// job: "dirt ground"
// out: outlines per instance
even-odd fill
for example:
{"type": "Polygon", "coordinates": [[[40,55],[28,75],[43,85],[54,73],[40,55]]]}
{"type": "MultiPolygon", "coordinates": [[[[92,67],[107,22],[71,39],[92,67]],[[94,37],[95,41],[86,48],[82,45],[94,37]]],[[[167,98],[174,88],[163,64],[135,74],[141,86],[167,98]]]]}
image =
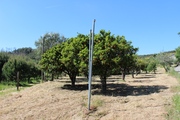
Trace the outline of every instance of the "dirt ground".
{"type": "MultiPolygon", "coordinates": [[[[77,82],[77,86],[75,90],[71,90],[69,86],[70,82],[67,78],[62,79],[51,82],[47,82],[39,84],[33,86],[20,91],[21,92],[14,92],[9,95],[0,98],[0,120],[100,120],[164,120],[167,113],[167,108],[171,103],[171,99],[174,93],[172,92],[171,87],[176,86],[178,83],[176,79],[164,73],[164,69],[158,69],[157,74],[141,74],[132,79],[131,75],[126,77],[126,82],[120,81],[119,76],[113,76],[108,78],[108,82],[107,86],[108,90],[106,95],[102,95],[99,91],[100,91],[100,83],[98,78],[93,78],[92,92],[91,101],[91,106],[92,110],[90,111],[87,110],[88,97],[87,82],[77,82]]],[[[77,80],[80,81],[83,79],[79,77],[77,80]]]]}

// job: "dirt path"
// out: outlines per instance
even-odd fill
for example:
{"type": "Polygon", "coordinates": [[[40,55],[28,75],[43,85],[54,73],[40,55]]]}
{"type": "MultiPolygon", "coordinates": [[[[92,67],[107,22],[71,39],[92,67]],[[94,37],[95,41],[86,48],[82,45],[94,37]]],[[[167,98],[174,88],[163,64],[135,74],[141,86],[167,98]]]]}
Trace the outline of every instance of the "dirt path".
{"type": "Polygon", "coordinates": [[[115,78],[119,76],[110,77],[108,85],[108,91],[106,96],[99,94],[99,81],[95,80],[93,87],[92,103],[92,107],[94,107],[94,111],[88,112],[87,109],[87,83],[76,83],[80,90],[74,90],[62,89],[63,85],[68,81],[61,82],[63,81],[50,82],[42,83],[26,89],[19,92],[15,92],[8,96],[0,98],[0,120],[93,120],[97,119],[106,120],[165,120],[166,108],[171,102],[171,98],[173,94],[170,89],[173,86],[177,85],[178,83],[176,79],[163,73],[165,72],[159,68],[157,74],[143,74],[136,76],[133,80],[130,75],[126,77],[127,82],[121,82],[115,78]]]}

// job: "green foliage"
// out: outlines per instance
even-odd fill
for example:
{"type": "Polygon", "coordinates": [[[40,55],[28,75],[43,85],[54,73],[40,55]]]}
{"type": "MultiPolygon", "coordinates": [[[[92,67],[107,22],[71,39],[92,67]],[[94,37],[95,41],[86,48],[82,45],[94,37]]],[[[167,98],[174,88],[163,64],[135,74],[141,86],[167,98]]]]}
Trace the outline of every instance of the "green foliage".
{"type": "Polygon", "coordinates": [[[8,83],[0,83],[0,91],[6,89],[11,88],[16,84],[10,83],[6,84],[8,83]]]}
{"type": "Polygon", "coordinates": [[[118,49],[115,50],[117,51],[116,54],[117,54],[116,58],[118,58],[118,61],[116,61],[116,65],[119,65],[120,66],[120,70],[122,74],[122,79],[125,80],[125,76],[126,72],[132,69],[136,62],[136,58],[135,55],[138,50],[138,48],[134,48],[131,44],[131,42],[126,40],[124,36],[120,37],[121,36],[117,36],[116,38],[119,43],[118,49]]]}
{"type": "Polygon", "coordinates": [[[123,79],[124,81],[126,71],[131,69],[135,62],[135,55],[138,49],[133,47],[130,42],[127,41],[124,36],[117,36],[111,35],[111,32],[106,32],[105,30],[101,30],[99,34],[95,35],[94,55],[93,58],[93,74],[98,75],[100,76],[102,87],[102,92],[105,92],[106,90],[106,78],[111,75],[112,75],[114,71],[121,71],[123,75],[123,79]]]}
{"type": "MultiPolygon", "coordinates": [[[[172,99],[172,106],[170,106],[170,108],[168,110],[168,115],[166,116],[168,120],[179,120],[180,116],[180,95],[179,94],[175,94],[172,99]]],[[[180,74],[173,69],[171,69],[169,73],[170,75],[176,78],[180,81],[180,74]]],[[[178,83],[178,85],[172,88],[173,92],[179,93],[180,91],[180,86],[178,83]]]]}
{"type": "Polygon", "coordinates": [[[93,74],[95,75],[99,75],[101,80],[102,87],[101,88],[104,93],[106,92],[106,78],[112,74],[112,69],[116,68],[115,67],[115,57],[116,57],[114,53],[116,52],[116,50],[118,43],[115,38],[113,34],[112,36],[110,31],[106,32],[105,30],[102,30],[98,33],[100,34],[95,35],[95,39],[94,43],[95,43],[94,47],[93,62],[93,74]]]}
{"type": "Polygon", "coordinates": [[[70,79],[71,79],[72,85],[73,86],[75,85],[76,77],[80,72],[81,69],[83,71],[83,63],[80,62],[83,61],[83,58],[79,57],[84,54],[80,53],[83,48],[87,47],[87,46],[83,44],[87,42],[85,41],[88,41],[88,36],[87,36],[80,34],[77,37],[71,38],[64,42],[50,49],[43,55],[41,60],[40,62],[41,68],[50,73],[55,73],[59,72],[59,73],[63,72],[69,75],[70,79]]]}
{"type": "Polygon", "coordinates": [[[173,76],[180,81],[180,74],[177,72],[172,68],[171,68],[169,73],[172,77],[173,76]]]}
{"type": "Polygon", "coordinates": [[[147,69],[148,63],[149,65],[148,59],[144,58],[141,58],[137,59],[137,64],[136,64],[139,70],[145,71],[147,74],[147,69]]]}
{"type": "Polygon", "coordinates": [[[52,80],[55,79],[53,78],[55,74],[62,73],[64,70],[64,66],[61,61],[61,59],[60,61],[62,55],[61,53],[63,44],[59,44],[55,46],[45,52],[42,57],[39,63],[41,68],[42,69],[46,72],[52,74],[52,80]]]}
{"type": "Polygon", "coordinates": [[[176,56],[178,62],[180,62],[180,47],[176,48],[175,52],[175,56],[176,56]]]}
{"type": "Polygon", "coordinates": [[[28,57],[33,60],[35,61],[33,62],[37,62],[40,56],[40,55],[37,54],[38,49],[37,51],[37,49],[33,49],[30,47],[26,47],[22,48],[19,48],[11,52],[11,55],[17,55],[26,56],[26,59],[28,57]]]}
{"type": "Polygon", "coordinates": [[[166,116],[167,120],[179,120],[180,116],[180,95],[176,95],[174,96],[173,97],[173,104],[169,110],[168,111],[168,115],[166,116]]]}
{"type": "Polygon", "coordinates": [[[180,114],[180,95],[175,95],[173,98],[173,102],[176,110],[177,110],[178,114],[180,114]]]}
{"type": "Polygon", "coordinates": [[[114,35],[111,35],[111,32],[106,32],[105,30],[101,30],[99,34],[95,35],[95,40],[93,59],[93,74],[98,75],[102,78],[105,78],[111,75],[112,70],[115,66],[115,61],[114,57],[115,57],[113,53],[114,53],[115,48],[113,50],[113,44],[114,46],[114,47],[118,44],[116,43],[114,35]]]}
{"type": "Polygon", "coordinates": [[[2,52],[0,52],[0,82],[1,82],[3,78],[2,73],[2,69],[5,63],[8,61],[9,57],[6,53],[2,52]]]}
{"type": "Polygon", "coordinates": [[[39,72],[37,71],[39,71],[33,62],[29,60],[24,56],[13,56],[8,60],[9,61],[5,63],[2,69],[3,73],[4,77],[5,75],[6,80],[11,81],[17,80],[16,79],[17,72],[20,72],[20,78],[21,80],[30,79],[30,77],[37,77],[39,72]]]}
{"type": "Polygon", "coordinates": [[[70,38],[67,42],[64,43],[63,48],[61,52],[62,56],[61,61],[63,64],[65,68],[64,72],[69,75],[70,78],[73,86],[75,85],[76,77],[80,72],[81,65],[82,65],[81,63],[82,59],[80,58],[81,50],[87,46],[85,45],[84,44],[85,41],[85,44],[88,39],[88,36],[80,34],[78,34],[78,36],[74,38],[70,38]]]}
{"type": "Polygon", "coordinates": [[[39,40],[35,42],[35,46],[37,47],[37,55],[39,56],[44,53],[49,49],[58,44],[61,43],[66,40],[64,37],[65,36],[60,36],[60,34],[58,33],[47,33],[45,34],[38,39],[39,40]]]}
{"type": "Polygon", "coordinates": [[[30,47],[23,47],[25,48],[20,48],[13,51],[12,53],[15,54],[19,54],[17,55],[22,54],[27,55],[33,52],[33,49],[30,47]]]}
{"type": "MultiPolygon", "coordinates": [[[[106,91],[106,78],[111,75],[112,75],[114,71],[121,71],[125,74],[126,70],[135,69],[131,66],[135,66],[136,61],[136,57],[135,55],[138,49],[133,47],[130,42],[127,41],[124,36],[115,36],[110,33],[112,32],[106,32],[105,30],[101,30],[98,34],[95,35],[94,45],[93,60],[93,75],[99,75],[101,80],[102,86],[102,91],[106,91]]],[[[57,45],[58,46],[53,47],[44,53],[40,62],[41,68],[46,71],[50,73],[55,72],[63,72],[69,75],[70,79],[71,79],[72,85],[75,85],[76,77],[78,74],[82,73],[87,76],[88,74],[88,68],[89,48],[88,50],[89,44],[89,37],[88,35],[78,34],[77,37],[71,38],[61,44],[57,45]]]]}
{"type": "Polygon", "coordinates": [[[174,62],[174,59],[173,59],[171,54],[161,53],[160,53],[156,55],[156,59],[157,61],[165,70],[167,73],[169,71],[171,66],[174,62]]]}
{"type": "Polygon", "coordinates": [[[42,58],[40,62],[41,68],[42,69],[47,72],[51,72],[50,73],[57,71],[55,70],[61,70],[61,66],[62,68],[60,61],[60,59],[62,55],[61,56],[61,51],[62,47],[61,46],[63,45],[59,44],[58,45],[53,47],[47,51],[42,55],[42,58]]]}
{"type": "Polygon", "coordinates": [[[154,57],[153,57],[149,59],[149,62],[147,67],[147,71],[151,72],[152,70],[155,74],[156,73],[157,67],[157,63],[154,57]]]}

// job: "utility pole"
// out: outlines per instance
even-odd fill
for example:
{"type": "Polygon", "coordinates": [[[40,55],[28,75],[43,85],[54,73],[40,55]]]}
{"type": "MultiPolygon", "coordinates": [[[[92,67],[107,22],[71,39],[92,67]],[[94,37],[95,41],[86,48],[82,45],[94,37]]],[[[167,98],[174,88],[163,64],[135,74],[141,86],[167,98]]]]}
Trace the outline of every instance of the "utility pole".
{"type": "Polygon", "coordinates": [[[90,110],[91,96],[91,89],[92,75],[92,67],[93,53],[93,48],[94,36],[95,22],[97,20],[94,19],[93,23],[92,30],[90,30],[90,34],[89,45],[89,68],[88,83],[88,110],[90,110]]]}

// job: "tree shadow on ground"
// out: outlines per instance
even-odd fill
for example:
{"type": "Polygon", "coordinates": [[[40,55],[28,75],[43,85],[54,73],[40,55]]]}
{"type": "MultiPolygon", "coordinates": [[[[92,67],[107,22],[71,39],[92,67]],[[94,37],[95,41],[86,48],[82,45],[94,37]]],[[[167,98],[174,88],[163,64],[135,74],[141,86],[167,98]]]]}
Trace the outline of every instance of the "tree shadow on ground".
{"type": "MultiPolygon", "coordinates": [[[[88,82],[87,81],[89,80],[87,78],[83,77],[79,78],[76,78],[76,83],[88,82]]],[[[62,79],[58,79],[57,82],[66,83],[71,83],[71,80],[68,78],[60,78],[62,79]]]]}
{"type": "MultiPolygon", "coordinates": [[[[109,83],[111,84],[107,84],[107,89],[105,94],[104,95],[101,91],[101,84],[92,84],[92,95],[98,95],[115,96],[113,97],[120,96],[134,96],[149,95],[149,94],[162,92],[163,90],[168,89],[168,87],[161,85],[137,85],[137,86],[125,84],[121,83],[123,84],[117,84],[109,83]]],[[[88,90],[88,84],[77,84],[76,86],[72,87],[71,85],[67,84],[65,84],[65,85],[61,87],[61,89],[72,90],[79,91],[88,90]]]]}
{"type": "Polygon", "coordinates": [[[134,83],[149,83],[157,80],[132,80],[134,81],[129,81],[127,82],[134,83]]]}
{"type": "MultiPolygon", "coordinates": [[[[19,87],[32,87],[34,85],[32,84],[21,83],[20,82],[19,87]]],[[[17,85],[16,84],[16,86],[17,86],[17,85]]]]}
{"type": "MultiPolygon", "coordinates": [[[[149,94],[162,92],[163,90],[168,89],[168,87],[161,85],[142,85],[138,86],[140,85],[135,86],[126,84],[107,84],[107,89],[105,95],[108,96],[134,96],[149,95],[149,94]]],[[[102,92],[99,90],[95,90],[91,93],[94,95],[102,95],[102,92]]]]}
{"type": "Polygon", "coordinates": [[[135,79],[142,79],[155,78],[155,75],[153,74],[146,74],[142,76],[135,76],[134,80],[135,79]]]}
{"type": "MultiPolygon", "coordinates": [[[[74,86],[67,84],[65,84],[65,85],[61,87],[61,89],[72,90],[79,91],[88,90],[88,84],[77,84],[74,86]]],[[[91,87],[93,89],[100,89],[100,84],[92,84],[91,87]]]]}

